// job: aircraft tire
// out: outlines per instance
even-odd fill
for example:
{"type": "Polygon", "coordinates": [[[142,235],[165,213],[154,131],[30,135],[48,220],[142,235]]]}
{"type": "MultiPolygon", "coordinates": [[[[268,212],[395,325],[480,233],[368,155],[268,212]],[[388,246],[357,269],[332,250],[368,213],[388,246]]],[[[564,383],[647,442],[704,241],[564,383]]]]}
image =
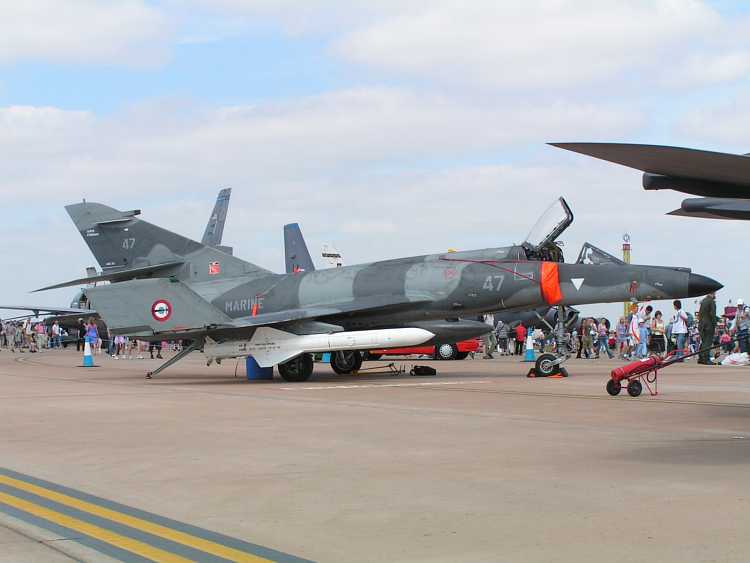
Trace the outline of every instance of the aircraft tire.
{"type": "Polygon", "coordinates": [[[627,389],[628,394],[632,397],[637,397],[641,395],[642,391],[642,385],[640,381],[636,379],[632,379],[628,384],[627,389]]]}
{"type": "Polygon", "coordinates": [[[359,351],[339,351],[331,353],[331,359],[330,364],[334,372],[340,375],[345,375],[350,374],[355,371],[359,370],[363,362],[362,355],[359,351]]]}
{"type": "Polygon", "coordinates": [[[456,358],[458,360],[463,360],[467,358],[469,354],[469,352],[458,352],[456,358]]]}
{"type": "Polygon", "coordinates": [[[309,380],[313,372],[313,359],[311,354],[303,354],[298,357],[278,365],[278,370],[281,377],[288,382],[303,382],[309,380]]]}
{"type": "Polygon", "coordinates": [[[621,384],[618,382],[613,381],[615,380],[609,379],[606,385],[606,389],[608,393],[612,396],[616,396],[620,393],[621,389],[621,384]]]}
{"type": "Polygon", "coordinates": [[[442,360],[453,360],[457,359],[458,355],[458,350],[456,346],[452,344],[444,344],[436,346],[435,352],[435,359],[442,360]]]}
{"type": "Polygon", "coordinates": [[[558,359],[554,354],[544,353],[537,358],[535,365],[535,371],[538,377],[547,377],[555,374],[559,372],[559,366],[554,362],[558,359]]]}

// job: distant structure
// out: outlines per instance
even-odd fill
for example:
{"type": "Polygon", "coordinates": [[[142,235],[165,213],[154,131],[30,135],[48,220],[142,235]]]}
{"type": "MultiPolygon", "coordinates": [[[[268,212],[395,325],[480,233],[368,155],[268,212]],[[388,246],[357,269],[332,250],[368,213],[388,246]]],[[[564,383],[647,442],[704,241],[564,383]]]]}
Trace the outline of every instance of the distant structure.
{"type": "Polygon", "coordinates": [[[333,245],[323,244],[322,255],[324,261],[332,267],[343,267],[343,259],[341,254],[333,245]]]}
{"type": "MultiPolygon", "coordinates": [[[[623,257],[623,261],[627,264],[631,264],[631,243],[630,245],[631,238],[629,234],[625,233],[623,236],[623,243],[622,247],[623,257]]],[[[627,301],[624,304],[624,316],[627,318],[630,312],[630,308],[633,302],[627,301]]]]}

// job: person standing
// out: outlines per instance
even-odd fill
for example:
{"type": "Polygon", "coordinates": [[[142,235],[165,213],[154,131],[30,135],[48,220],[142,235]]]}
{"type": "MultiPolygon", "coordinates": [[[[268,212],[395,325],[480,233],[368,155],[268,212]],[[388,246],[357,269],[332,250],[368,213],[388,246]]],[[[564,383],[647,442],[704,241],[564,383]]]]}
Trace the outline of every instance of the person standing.
{"type": "Polygon", "coordinates": [[[675,312],[671,323],[672,329],[671,331],[676,341],[676,354],[682,362],[682,357],[687,344],[688,329],[687,324],[688,317],[682,309],[682,305],[680,300],[674,300],[673,305],[675,312]]]}
{"type": "Polygon", "coordinates": [[[590,359],[593,354],[592,348],[593,342],[593,338],[596,333],[595,324],[593,319],[586,318],[582,325],[582,351],[585,359],[590,359]]]}
{"type": "Polygon", "coordinates": [[[483,315],[483,321],[491,330],[483,336],[484,352],[483,359],[493,359],[493,352],[497,348],[497,343],[495,339],[494,326],[494,315],[490,313],[483,315]]]}
{"type": "Polygon", "coordinates": [[[700,352],[698,362],[699,364],[712,365],[710,358],[710,349],[713,345],[716,326],[716,310],[715,293],[712,292],[703,298],[700,304],[699,313],[699,321],[698,326],[700,334],[700,352]]]}
{"type": "Polygon", "coordinates": [[[609,359],[613,359],[613,355],[609,348],[609,330],[606,323],[606,319],[602,318],[598,326],[598,349],[599,357],[602,357],[603,352],[608,355],[609,359]]]}
{"type": "Polygon", "coordinates": [[[515,355],[521,355],[523,354],[525,339],[526,339],[527,331],[523,323],[519,323],[515,329],[515,355]]]}
{"type": "Polygon", "coordinates": [[[739,347],[739,353],[750,353],[750,314],[749,309],[743,306],[737,310],[735,322],[735,334],[739,347]]]}
{"type": "Polygon", "coordinates": [[[76,352],[82,352],[84,348],[85,342],[85,338],[87,330],[86,326],[82,318],[78,318],[78,336],[76,346],[76,352]]]}
{"type": "Polygon", "coordinates": [[[666,347],[665,340],[665,323],[664,323],[661,311],[657,310],[654,315],[651,327],[651,347],[652,351],[659,354],[664,352],[666,347]]]}
{"type": "Polygon", "coordinates": [[[99,340],[99,335],[96,323],[92,316],[89,321],[85,328],[84,336],[86,341],[87,341],[92,349],[92,355],[96,345],[99,340]]]}
{"type": "Polygon", "coordinates": [[[57,320],[55,320],[51,328],[52,339],[51,348],[62,348],[61,331],[60,326],[57,320]]]}
{"type": "Polygon", "coordinates": [[[496,333],[498,341],[498,348],[501,356],[508,354],[508,339],[509,333],[507,324],[500,320],[497,324],[496,329],[496,333]]]}
{"type": "Polygon", "coordinates": [[[628,328],[627,323],[625,317],[620,317],[618,323],[616,327],[616,348],[618,352],[618,357],[621,359],[625,359],[627,352],[627,336],[628,328]]]}

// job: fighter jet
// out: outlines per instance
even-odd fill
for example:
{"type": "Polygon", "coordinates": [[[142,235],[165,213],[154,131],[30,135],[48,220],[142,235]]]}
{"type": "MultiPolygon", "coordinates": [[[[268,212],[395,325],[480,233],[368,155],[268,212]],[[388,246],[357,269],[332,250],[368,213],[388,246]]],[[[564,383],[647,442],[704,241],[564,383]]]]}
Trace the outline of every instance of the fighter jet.
{"type": "Polygon", "coordinates": [[[643,171],[643,187],[647,190],[669,189],[702,197],[684,199],[680,208],[667,214],[671,215],[718,219],[731,219],[750,220],[750,156],[668,146],[608,143],[551,143],[551,145],[643,171]]]}
{"type": "MultiPolygon", "coordinates": [[[[682,268],[655,266],[561,263],[562,254],[555,240],[573,221],[573,214],[562,197],[544,214],[523,244],[469,251],[423,255],[315,271],[278,274],[142,220],[134,214],[89,201],[65,207],[104,272],[98,279],[119,282],[85,289],[85,293],[114,334],[123,334],[146,340],[182,339],[193,343],[153,372],[158,373],[191,352],[200,349],[209,362],[229,358],[252,356],[262,367],[276,366],[286,381],[305,381],[313,374],[312,352],[354,351],[456,341],[485,333],[487,326],[478,321],[458,320],[491,311],[569,305],[700,296],[723,287],[717,281],[682,268]]],[[[79,284],[78,280],[52,286],[56,288],[79,284]]]]}

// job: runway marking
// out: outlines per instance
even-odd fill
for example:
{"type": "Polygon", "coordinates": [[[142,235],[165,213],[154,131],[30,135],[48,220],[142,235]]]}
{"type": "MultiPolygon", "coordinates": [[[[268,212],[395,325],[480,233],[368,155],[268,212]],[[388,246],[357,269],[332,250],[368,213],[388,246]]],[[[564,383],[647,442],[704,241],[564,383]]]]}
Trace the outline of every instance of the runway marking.
{"type": "Polygon", "coordinates": [[[28,501],[0,492],[0,502],[33,515],[53,522],[70,529],[104,542],[142,557],[156,561],[163,561],[167,563],[177,563],[190,562],[191,560],[169,553],[136,540],[131,539],[96,526],[43,507],[38,506],[28,501]]]}
{"type": "Polygon", "coordinates": [[[384,388],[401,387],[414,387],[439,386],[469,384],[480,384],[492,381],[490,378],[485,380],[472,380],[450,381],[441,381],[410,383],[364,384],[354,384],[350,385],[344,384],[323,386],[325,385],[300,387],[301,386],[289,386],[279,387],[279,389],[286,390],[319,390],[342,389],[384,388]]]}
{"type": "Polygon", "coordinates": [[[131,560],[151,560],[171,562],[194,561],[232,561],[249,562],[286,561],[300,562],[304,560],[279,552],[164,518],[12,471],[0,468],[0,510],[46,528],[48,523],[61,528],[70,536],[76,536],[76,532],[95,541],[89,542],[73,537],[75,541],[111,555],[121,558],[123,553],[131,560]]]}

